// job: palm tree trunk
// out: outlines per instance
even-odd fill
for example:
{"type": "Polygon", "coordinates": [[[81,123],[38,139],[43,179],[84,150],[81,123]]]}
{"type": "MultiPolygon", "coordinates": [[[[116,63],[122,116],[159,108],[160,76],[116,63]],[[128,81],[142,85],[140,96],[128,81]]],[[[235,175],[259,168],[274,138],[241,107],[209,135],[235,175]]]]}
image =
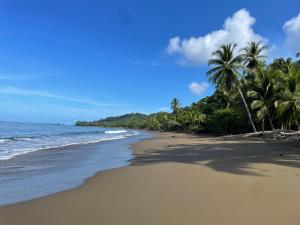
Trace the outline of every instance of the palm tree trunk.
{"type": "Polygon", "coordinates": [[[228,100],[227,102],[226,109],[229,109],[231,106],[230,102],[228,100]]]}
{"type": "Polygon", "coordinates": [[[241,97],[243,102],[248,115],[249,120],[254,132],[258,132],[257,131],[255,126],[251,115],[247,104],[243,94],[241,90],[238,85],[236,85],[239,93],[241,97]]]}
{"type": "Polygon", "coordinates": [[[274,130],[275,129],[273,124],[272,119],[268,110],[267,114],[268,120],[272,130],[274,130]]]}
{"type": "Polygon", "coordinates": [[[264,129],[265,131],[264,127],[265,123],[263,118],[262,121],[262,133],[264,137],[264,129]]]}

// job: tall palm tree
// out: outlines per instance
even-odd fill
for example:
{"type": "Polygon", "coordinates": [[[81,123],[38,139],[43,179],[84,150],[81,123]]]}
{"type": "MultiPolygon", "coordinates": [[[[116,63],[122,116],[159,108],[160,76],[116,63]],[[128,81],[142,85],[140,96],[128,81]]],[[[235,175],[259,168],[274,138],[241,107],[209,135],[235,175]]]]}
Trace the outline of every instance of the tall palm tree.
{"type": "Polygon", "coordinates": [[[234,56],[234,51],[237,45],[231,43],[226,45],[222,45],[219,49],[212,53],[213,58],[208,61],[209,65],[214,65],[214,67],[207,72],[207,74],[209,81],[215,84],[219,88],[225,87],[225,89],[230,96],[234,85],[236,87],[241,97],[248,115],[250,123],[255,133],[257,131],[255,126],[247,104],[243,94],[240,88],[240,82],[238,77],[239,75],[239,71],[242,67],[241,68],[241,63],[242,59],[241,56],[234,56]]]}
{"type": "Polygon", "coordinates": [[[180,108],[180,103],[178,99],[177,98],[173,98],[171,102],[171,108],[174,114],[177,114],[180,108]]]}
{"type": "Polygon", "coordinates": [[[241,55],[243,62],[244,66],[245,66],[252,71],[257,68],[259,64],[263,62],[266,56],[264,54],[267,49],[267,46],[265,45],[260,41],[261,42],[256,42],[250,41],[245,48],[242,49],[242,53],[241,55]]]}

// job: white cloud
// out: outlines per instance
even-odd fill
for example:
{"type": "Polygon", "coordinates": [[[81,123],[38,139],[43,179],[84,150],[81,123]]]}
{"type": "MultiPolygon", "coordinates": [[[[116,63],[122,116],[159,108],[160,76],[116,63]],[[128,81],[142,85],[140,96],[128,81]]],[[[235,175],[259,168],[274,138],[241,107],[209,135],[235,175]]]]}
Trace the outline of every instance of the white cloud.
{"type": "Polygon", "coordinates": [[[223,28],[209,33],[204,36],[196,37],[192,37],[185,39],[180,40],[180,37],[174,37],[169,40],[169,44],[166,50],[169,55],[175,55],[179,56],[179,63],[184,64],[201,65],[206,64],[211,56],[211,53],[217,49],[220,45],[225,44],[232,42],[237,43],[241,47],[249,41],[260,41],[267,42],[267,40],[260,35],[254,32],[252,27],[255,23],[255,18],[251,16],[249,12],[245,9],[241,9],[234,13],[233,16],[226,19],[223,25],[223,28]]]}
{"type": "Polygon", "coordinates": [[[296,51],[300,51],[300,13],[295,17],[291,18],[290,20],[286,21],[283,27],[283,29],[286,35],[286,39],[285,41],[288,48],[296,52],[296,51]]]}
{"type": "Polygon", "coordinates": [[[47,91],[35,90],[25,89],[16,87],[6,86],[0,86],[0,94],[13,95],[23,96],[34,97],[42,97],[55,99],[72,102],[86,104],[95,106],[108,107],[120,107],[129,106],[125,104],[114,104],[98,102],[93,100],[66,96],[62,95],[58,95],[47,91]]]}
{"type": "Polygon", "coordinates": [[[191,93],[197,95],[197,96],[201,96],[208,88],[209,87],[208,83],[204,82],[201,83],[193,82],[189,85],[189,89],[191,93]]]}

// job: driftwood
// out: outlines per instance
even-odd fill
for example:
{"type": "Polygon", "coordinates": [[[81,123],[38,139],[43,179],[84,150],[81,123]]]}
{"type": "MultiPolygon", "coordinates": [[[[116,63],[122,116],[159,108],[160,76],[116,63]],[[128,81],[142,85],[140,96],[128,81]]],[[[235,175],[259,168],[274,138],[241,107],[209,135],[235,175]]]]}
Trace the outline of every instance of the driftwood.
{"type": "Polygon", "coordinates": [[[252,137],[262,137],[266,140],[270,140],[287,141],[299,141],[300,143],[300,131],[290,131],[280,130],[276,130],[274,131],[270,131],[260,132],[245,134],[245,136],[252,137]]]}

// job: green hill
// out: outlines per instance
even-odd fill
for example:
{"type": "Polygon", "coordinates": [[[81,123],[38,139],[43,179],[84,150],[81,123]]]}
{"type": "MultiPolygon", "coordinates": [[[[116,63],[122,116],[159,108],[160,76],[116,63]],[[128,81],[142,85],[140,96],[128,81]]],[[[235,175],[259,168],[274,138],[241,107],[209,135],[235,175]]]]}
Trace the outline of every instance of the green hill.
{"type": "Polygon", "coordinates": [[[145,128],[145,121],[147,117],[147,115],[139,113],[129,113],[131,114],[120,115],[122,116],[109,117],[95,121],[88,122],[84,121],[77,121],[75,125],[78,126],[92,126],[111,127],[117,127],[136,128],[145,128]]]}

